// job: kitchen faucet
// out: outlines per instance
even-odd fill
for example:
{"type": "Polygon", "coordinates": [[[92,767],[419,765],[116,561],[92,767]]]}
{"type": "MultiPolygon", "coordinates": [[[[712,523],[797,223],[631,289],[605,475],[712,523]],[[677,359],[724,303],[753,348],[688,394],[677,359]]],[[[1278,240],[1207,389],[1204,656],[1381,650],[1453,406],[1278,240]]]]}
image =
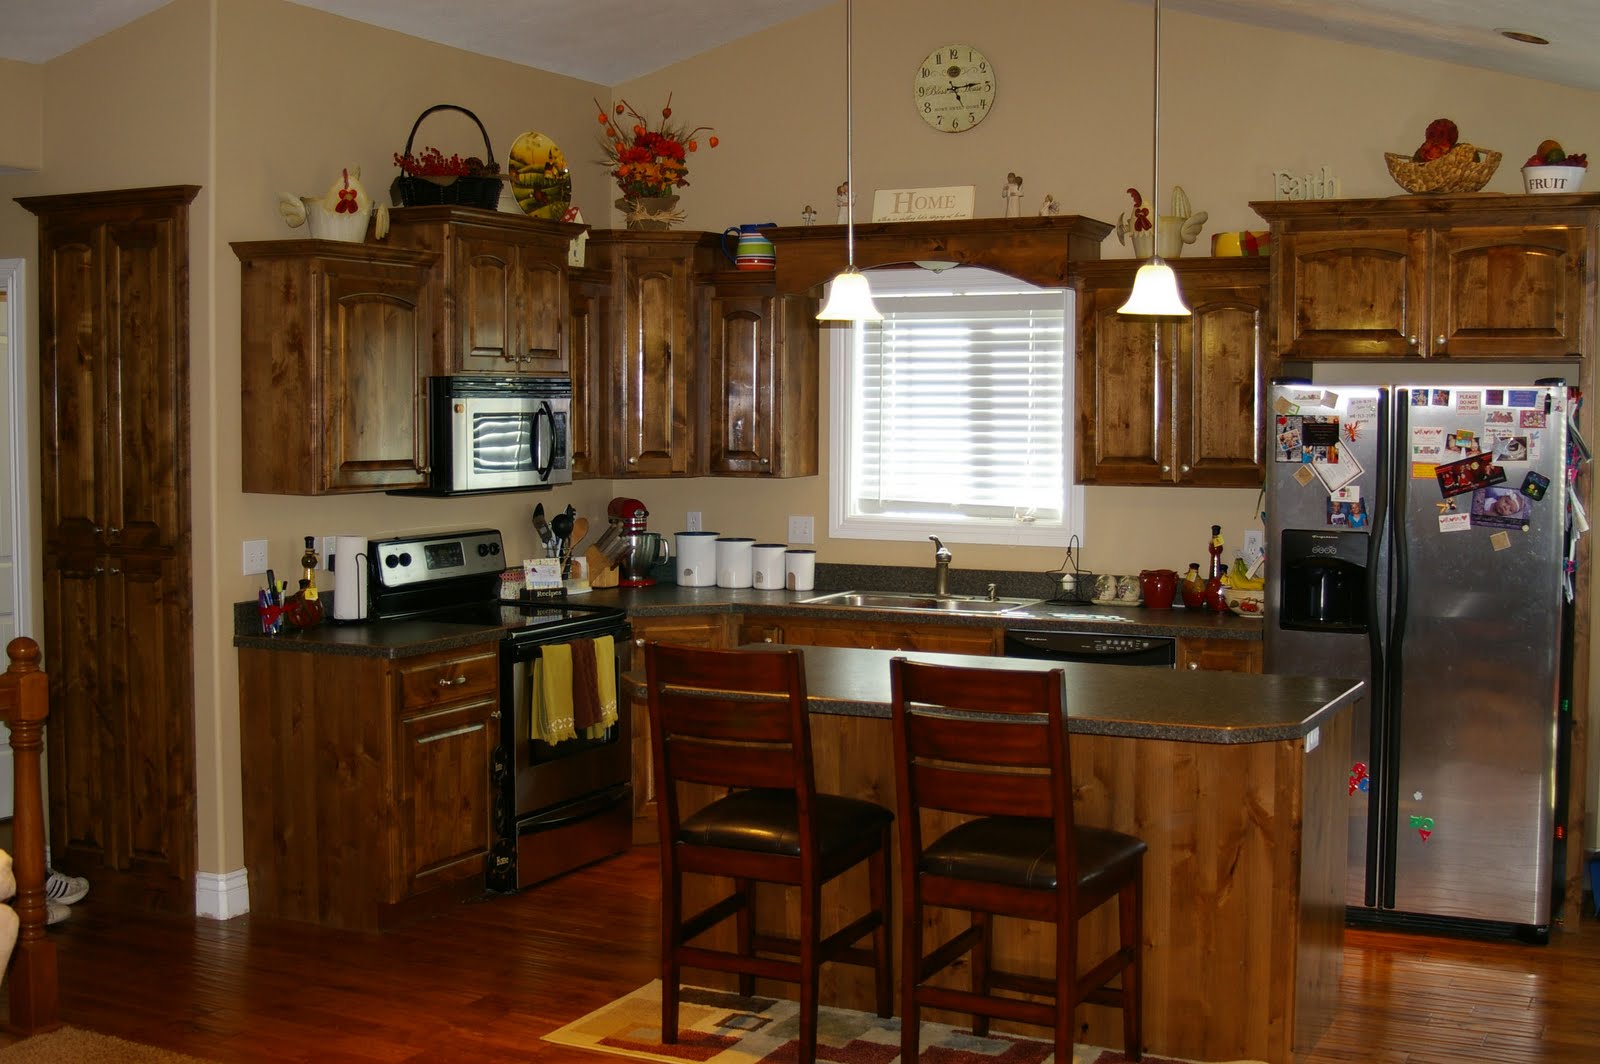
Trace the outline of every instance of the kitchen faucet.
{"type": "Polygon", "coordinates": [[[936,597],[946,597],[949,593],[948,588],[949,568],[952,557],[951,551],[935,536],[929,536],[930,541],[936,545],[935,558],[935,588],[934,593],[936,597]]]}

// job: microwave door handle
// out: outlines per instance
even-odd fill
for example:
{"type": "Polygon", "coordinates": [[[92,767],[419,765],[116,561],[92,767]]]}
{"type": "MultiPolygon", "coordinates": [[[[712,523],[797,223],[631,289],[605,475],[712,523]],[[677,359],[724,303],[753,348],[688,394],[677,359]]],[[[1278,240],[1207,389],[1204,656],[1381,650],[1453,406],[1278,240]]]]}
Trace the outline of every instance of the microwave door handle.
{"type": "Polygon", "coordinates": [[[534,416],[534,429],[536,452],[544,458],[544,464],[538,467],[537,471],[540,481],[547,481],[555,462],[555,421],[551,405],[548,401],[542,401],[534,416]],[[545,436],[540,436],[540,427],[541,418],[548,428],[545,436]]]}

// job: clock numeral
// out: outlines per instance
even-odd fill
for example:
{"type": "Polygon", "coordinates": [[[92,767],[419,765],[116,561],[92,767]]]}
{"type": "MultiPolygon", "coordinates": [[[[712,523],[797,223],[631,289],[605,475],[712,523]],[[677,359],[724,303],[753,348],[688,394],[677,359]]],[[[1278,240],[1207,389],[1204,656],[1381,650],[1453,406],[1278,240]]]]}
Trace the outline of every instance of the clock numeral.
{"type": "Polygon", "coordinates": [[[980,73],[987,73],[988,69],[987,62],[980,62],[977,68],[980,73]]]}
{"type": "Polygon", "coordinates": [[[927,67],[921,67],[920,78],[928,78],[932,76],[932,71],[927,67]]]}
{"type": "Polygon", "coordinates": [[[952,119],[951,128],[952,131],[960,131],[961,126],[959,119],[952,119]]]}
{"type": "Polygon", "coordinates": [[[924,114],[931,114],[933,109],[930,101],[925,101],[923,105],[923,110],[924,114]]]}

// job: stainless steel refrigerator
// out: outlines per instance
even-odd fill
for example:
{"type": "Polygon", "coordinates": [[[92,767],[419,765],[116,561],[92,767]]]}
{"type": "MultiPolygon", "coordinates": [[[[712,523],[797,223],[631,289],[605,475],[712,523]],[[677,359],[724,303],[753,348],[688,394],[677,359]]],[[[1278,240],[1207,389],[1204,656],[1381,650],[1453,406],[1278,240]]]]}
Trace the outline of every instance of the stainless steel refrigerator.
{"type": "Polygon", "coordinates": [[[1568,593],[1567,388],[1561,383],[1383,386],[1274,384],[1269,402],[1276,433],[1267,479],[1268,550],[1265,645],[1267,672],[1366,679],[1370,696],[1356,712],[1348,780],[1350,864],[1346,901],[1353,922],[1545,936],[1551,919],[1556,854],[1558,735],[1563,725],[1563,661],[1568,593]]]}

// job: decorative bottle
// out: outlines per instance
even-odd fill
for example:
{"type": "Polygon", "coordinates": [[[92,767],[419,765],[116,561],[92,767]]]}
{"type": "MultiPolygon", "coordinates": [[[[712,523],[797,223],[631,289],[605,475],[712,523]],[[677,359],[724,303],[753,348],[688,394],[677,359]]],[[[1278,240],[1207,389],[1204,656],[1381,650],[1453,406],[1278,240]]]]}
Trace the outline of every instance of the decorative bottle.
{"type": "Polygon", "coordinates": [[[1222,558],[1224,544],[1220,525],[1213,525],[1208,550],[1210,556],[1208,576],[1205,587],[1204,604],[1206,608],[1216,612],[1228,612],[1221,580],[1226,571],[1222,558]]]}
{"type": "Polygon", "coordinates": [[[1182,580],[1180,586],[1181,598],[1186,609],[1200,609],[1204,607],[1204,601],[1206,586],[1206,579],[1201,575],[1199,563],[1190,563],[1186,574],[1182,580]]]}

